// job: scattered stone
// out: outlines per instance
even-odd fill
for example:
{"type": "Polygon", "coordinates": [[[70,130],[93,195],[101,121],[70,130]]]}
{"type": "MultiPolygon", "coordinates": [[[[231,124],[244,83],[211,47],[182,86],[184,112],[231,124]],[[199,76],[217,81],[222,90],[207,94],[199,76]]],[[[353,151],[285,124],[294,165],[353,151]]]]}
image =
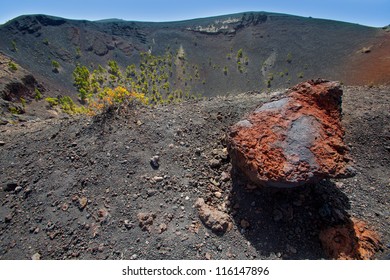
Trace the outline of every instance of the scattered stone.
{"type": "Polygon", "coordinates": [[[210,253],[206,252],[205,255],[205,259],[207,260],[211,260],[212,257],[210,253]]]}
{"type": "Polygon", "coordinates": [[[273,212],[273,220],[276,222],[282,220],[283,216],[283,214],[280,210],[276,209],[273,212]]]}
{"type": "Polygon", "coordinates": [[[156,155],[154,156],[150,159],[150,163],[151,165],[154,169],[158,169],[159,167],[159,156],[156,155]]]}
{"type": "Polygon", "coordinates": [[[36,254],[32,255],[31,259],[34,260],[40,260],[41,256],[39,253],[34,253],[36,254]]]}
{"type": "Polygon", "coordinates": [[[82,197],[78,199],[78,204],[79,204],[78,206],[81,212],[87,205],[88,201],[88,199],[86,197],[82,197]]]}
{"type": "Polygon", "coordinates": [[[32,189],[28,187],[28,189],[27,187],[24,191],[23,197],[26,199],[32,192],[32,189]]]}
{"type": "Polygon", "coordinates": [[[164,180],[164,178],[160,176],[156,176],[151,179],[155,182],[160,182],[164,180]]]}
{"type": "Polygon", "coordinates": [[[295,187],[310,183],[315,183],[325,178],[342,178],[354,176],[354,172],[350,165],[351,160],[348,155],[348,147],[343,143],[344,132],[341,122],[341,104],[342,92],[339,83],[322,80],[302,82],[291,89],[289,95],[285,98],[262,105],[245,119],[232,126],[227,134],[227,143],[233,166],[247,176],[254,184],[275,187],[295,187]]]}
{"type": "Polygon", "coordinates": [[[124,224],[127,229],[132,229],[134,226],[134,224],[130,222],[130,221],[126,219],[125,221],[124,219],[124,224]]]}
{"type": "Polygon", "coordinates": [[[160,234],[167,230],[167,225],[164,223],[162,223],[160,224],[158,229],[160,234]]]}
{"type": "Polygon", "coordinates": [[[213,231],[219,233],[224,233],[232,228],[232,224],[229,215],[221,211],[220,211],[213,207],[206,204],[203,198],[198,198],[195,204],[196,209],[197,208],[199,216],[202,222],[213,231]]]}
{"type": "Polygon", "coordinates": [[[211,178],[210,181],[213,185],[217,187],[220,186],[219,182],[218,182],[213,178],[211,178]]]}
{"type": "Polygon", "coordinates": [[[148,231],[149,232],[151,231],[151,227],[153,224],[154,219],[156,218],[156,214],[152,213],[138,213],[137,216],[139,223],[140,228],[144,231],[148,231]]]}
{"type": "Polygon", "coordinates": [[[5,144],[5,142],[4,141],[0,141],[0,146],[4,146],[5,144]]]}
{"type": "Polygon", "coordinates": [[[295,248],[289,244],[287,244],[286,248],[287,246],[287,251],[288,251],[293,254],[296,254],[297,252],[296,248],[295,248]]]}
{"type": "Polygon", "coordinates": [[[221,198],[222,197],[222,193],[217,191],[215,192],[214,193],[215,197],[217,198],[221,198]]]}
{"type": "Polygon", "coordinates": [[[69,207],[69,204],[65,203],[63,203],[62,208],[61,206],[62,211],[67,211],[69,207]]]}
{"type": "Polygon", "coordinates": [[[12,219],[12,214],[10,213],[8,214],[4,217],[4,222],[6,223],[10,223],[12,219]]]}
{"type": "Polygon", "coordinates": [[[147,196],[150,197],[156,194],[157,191],[154,189],[148,189],[147,192],[147,196]]]}
{"type": "Polygon", "coordinates": [[[210,160],[209,163],[211,168],[217,169],[221,167],[221,161],[218,159],[214,158],[210,160]]]}
{"type": "Polygon", "coordinates": [[[248,229],[250,226],[250,224],[247,220],[243,219],[240,221],[240,226],[244,229],[248,229]]]}
{"type": "Polygon", "coordinates": [[[14,191],[16,192],[14,193],[16,193],[20,192],[23,188],[21,186],[17,186],[14,191]]]}
{"type": "Polygon", "coordinates": [[[14,182],[11,182],[7,183],[4,187],[3,185],[3,190],[7,192],[10,192],[15,190],[18,185],[18,183],[14,182]]]}
{"type": "Polygon", "coordinates": [[[221,181],[226,182],[230,180],[230,174],[227,172],[222,172],[221,177],[221,181]]]}
{"type": "Polygon", "coordinates": [[[99,209],[97,214],[100,222],[101,224],[106,223],[107,223],[108,220],[110,215],[109,214],[108,210],[104,207],[99,209]]]}

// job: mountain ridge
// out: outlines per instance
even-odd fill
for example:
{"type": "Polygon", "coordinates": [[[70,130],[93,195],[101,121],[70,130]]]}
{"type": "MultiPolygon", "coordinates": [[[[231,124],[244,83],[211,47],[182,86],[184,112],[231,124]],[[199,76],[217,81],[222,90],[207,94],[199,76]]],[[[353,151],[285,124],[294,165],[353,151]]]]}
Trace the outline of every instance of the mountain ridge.
{"type": "Polygon", "coordinates": [[[33,74],[37,80],[45,86],[47,96],[68,95],[76,101],[79,95],[78,90],[74,85],[73,73],[77,65],[86,66],[91,73],[101,66],[107,71],[109,61],[115,61],[124,77],[127,67],[133,65],[137,68],[135,77],[125,77],[121,84],[134,91],[140,91],[153,98],[152,88],[166,99],[170,93],[178,92],[187,95],[207,97],[211,96],[235,94],[250,91],[267,91],[287,88],[305,79],[325,78],[331,80],[338,80],[348,85],[377,84],[386,84],[390,82],[390,75],[385,69],[390,66],[384,55],[390,47],[390,36],[387,30],[331,20],[309,18],[283,14],[263,12],[245,12],[173,22],[145,22],[117,20],[95,21],[67,19],[53,16],[39,15],[20,16],[0,26],[0,52],[33,74]],[[142,78],[142,69],[146,64],[155,69],[142,78]],[[150,66],[151,60],[165,60],[159,65],[150,66]],[[375,65],[368,74],[365,69],[368,65],[375,65]],[[144,54],[150,55],[149,61],[145,61],[144,54]]]}

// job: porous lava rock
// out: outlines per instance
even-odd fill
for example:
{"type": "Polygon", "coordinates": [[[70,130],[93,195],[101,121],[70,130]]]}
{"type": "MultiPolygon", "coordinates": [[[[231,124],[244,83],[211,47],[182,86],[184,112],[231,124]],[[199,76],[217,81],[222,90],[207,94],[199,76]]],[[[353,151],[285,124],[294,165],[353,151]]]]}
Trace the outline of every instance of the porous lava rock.
{"type": "Polygon", "coordinates": [[[279,100],[263,104],[253,112],[245,119],[238,122],[229,129],[227,136],[227,144],[233,167],[245,174],[247,178],[257,185],[276,187],[294,187],[317,182],[324,178],[340,178],[353,176],[354,172],[351,166],[347,146],[343,143],[344,132],[341,122],[341,114],[342,90],[339,83],[319,79],[305,82],[299,84],[289,90],[286,97],[279,100]]]}
{"type": "Polygon", "coordinates": [[[375,254],[382,247],[377,233],[369,228],[365,222],[353,218],[350,223],[329,227],[322,230],[319,235],[322,247],[328,258],[332,259],[336,259],[353,260],[351,259],[367,260],[372,259],[375,254]]]}

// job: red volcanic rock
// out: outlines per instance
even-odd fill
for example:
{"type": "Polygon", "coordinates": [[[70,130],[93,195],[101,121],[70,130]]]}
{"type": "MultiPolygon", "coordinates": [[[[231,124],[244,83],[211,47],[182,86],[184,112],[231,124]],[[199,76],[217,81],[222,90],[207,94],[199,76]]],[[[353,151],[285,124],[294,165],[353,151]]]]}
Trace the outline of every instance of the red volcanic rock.
{"type": "Polygon", "coordinates": [[[242,172],[255,184],[276,187],[293,187],[316,182],[324,178],[339,178],[353,176],[353,169],[348,164],[350,160],[347,154],[347,148],[343,141],[344,133],[341,123],[341,102],[342,92],[339,83],[322,80],[303,82],[292,88],[286,98],[267,103],[258,108],[245,119],[240,121],[231,127],[227,136],[229,153],[231,157],[233,166],[242,172]]]}

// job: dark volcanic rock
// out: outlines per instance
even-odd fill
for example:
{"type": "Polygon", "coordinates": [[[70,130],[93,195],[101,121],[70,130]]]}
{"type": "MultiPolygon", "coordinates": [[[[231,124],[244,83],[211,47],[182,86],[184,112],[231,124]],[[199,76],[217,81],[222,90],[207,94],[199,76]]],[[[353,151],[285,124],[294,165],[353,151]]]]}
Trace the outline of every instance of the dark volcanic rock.
{"type": "Polygon", "coordinates": [[[348,164],[350,160],[347,154],[347,148],[343,141],[344,131],[341,125],[341,103],[342,91],[338,83],[320,80],[301,83],[294,87],[286,98],[265,104],[257,109],[245,119],[232,126],[228,134],[228,146],[233,165],[240,170],[252,181],[257,184],[275,187],[294,187],[309,183],[314,183],[324,178],[336,178],[352,176],[352,169],[348,164]]]}

